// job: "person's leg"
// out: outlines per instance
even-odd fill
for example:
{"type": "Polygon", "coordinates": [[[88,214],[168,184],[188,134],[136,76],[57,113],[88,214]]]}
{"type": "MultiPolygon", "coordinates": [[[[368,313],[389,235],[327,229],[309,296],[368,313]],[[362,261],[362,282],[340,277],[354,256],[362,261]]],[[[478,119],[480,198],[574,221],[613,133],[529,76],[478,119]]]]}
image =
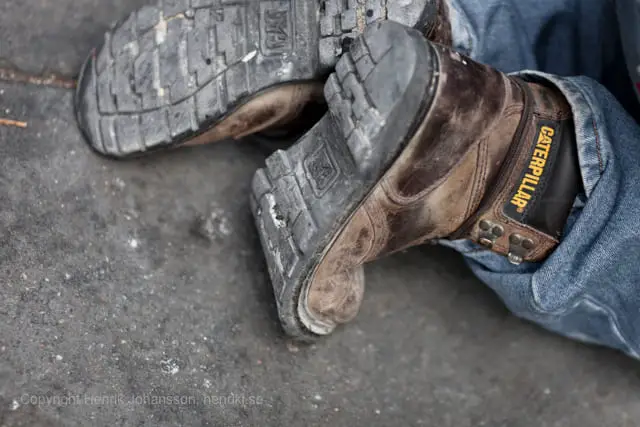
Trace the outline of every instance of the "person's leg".
{"type": "Polygon", "coordinates": [[[607,64],[614,62],[619,44],[619,38],[614,3],[608,0],[448,0],[453,31],[454,48],[476,60],[495,67],[504,72],[513,72],[526,69],[532,69],[560,75],[585,75],[599,81],[607,64]]]}
{"type": "Polygon", "coordinates": [[[448,0],[454,45],[455,49],[478,61],[495,67],[504,72],[512,72],[524,70],[535,70],[563,76],[587,76],[603,84],[636,118],[640,118],[640,109],[633,93],[632,86],[625,64],[614,1],[606,0],[448,0]]]}
{"type": "Polygon", "coordinates": [[[505,71],[533,69],[559,75],[583,75],[588,77],[562,78],[545,74],[543,78],[556,84],[571,103],[575,118],[581,170],[585,188],[584,200],[578,201],[562,243],[544,263],[513,266],[504,258],[469,241],[443,242],[463,253],[477,276],[494,289],[512,311],[549,329],[573,338],[617,348],[635,357],[640,357],[640,267],[639,229],[634,223],[640,212],[640,191],[637,184],[640,179],[640,128],[622,107],[621,102],[631,113],[637,113],[637,105],[632,98],[631,83],[625,71],[613,1],[600,0],[579,1],[567,0],[518,1],[513,0],[451,0],[454,46],[460,51],[505,71]]]}
{"type": "Polygon", "coordinates": [[[635,357],[640,357],[640,228],[637,224],[640,212],[640,128],[606,89],[591,79],[580,77],[564,78],[547,75],[527,74],[556,84],[568,100],[574,113],[580,165],[585,191],[584,198],[577,201],[575,209],[568,222],[564,238],[553,254],[544,263],[513,266],[507,260],[468,241],[442,242],[463,253],[477,276],[497,292],[511,310],[518,315],[566,336],[619,349],[635,357]]]}

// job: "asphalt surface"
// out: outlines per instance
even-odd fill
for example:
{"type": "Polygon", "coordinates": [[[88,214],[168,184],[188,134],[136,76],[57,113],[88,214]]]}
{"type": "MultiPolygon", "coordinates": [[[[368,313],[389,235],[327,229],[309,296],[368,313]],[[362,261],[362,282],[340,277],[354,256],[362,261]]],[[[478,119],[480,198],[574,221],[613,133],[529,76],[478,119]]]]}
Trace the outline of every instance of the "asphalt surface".
{"type": "MultiPolygon", "coordinates": [[[[361,315],[354,323],[312,346],[295,345],[282,336],[264,263],[248,206],[248,190],[251,173],[263,163],[264,153],[249,143],[229,143],[156,155],[143,160],[115,162],[99,158],[86,147],[73,122],[71,89],[0,81],[0,117],[24,121],[28,128],[0,126],[0,413],[0,426],[363,426],[414,425],[451,427],[636,426],[640,417],[640,370],[637,362],[614,352],[570,342],[512,317],[490,291],[471,275],[458,255],[440,248],[421,248],[377,262],[367,270],[368,289],[361,315]]],[[[116,0],[4,0],[0,5],[0,63],[33,73],[58,73],[70,77],[76,73],[87,51],[100,40],[109,23],[144,1],[116,0]]]]}

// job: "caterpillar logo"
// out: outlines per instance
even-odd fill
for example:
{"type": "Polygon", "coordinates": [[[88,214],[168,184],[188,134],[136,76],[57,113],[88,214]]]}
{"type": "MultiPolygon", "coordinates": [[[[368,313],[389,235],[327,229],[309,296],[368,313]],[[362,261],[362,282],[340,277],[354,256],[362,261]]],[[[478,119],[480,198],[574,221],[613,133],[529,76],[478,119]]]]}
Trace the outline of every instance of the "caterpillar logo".
{"type": "Polygon", "coordinates": [[[536,192],[546,168],[549,156],[556,132],[555,129],[549,126],[542,126],[540,130],[536,146],[534,150],[528,167],[515,194],[512,198],[510,202],[520,214],[524,213],[526,209],[536,192]]]}
{"type": "Polygon", "coordinates": [[[294,38],[293,25],[295,18],[292,7],[293,2],[288,0],[270,0],[266,1],[260,1],[260,11],[261,15],[260,24],[260,33],[261,51],[265,56],[278,55],[289,52],[293,49],[293,42],[294,38]]]}

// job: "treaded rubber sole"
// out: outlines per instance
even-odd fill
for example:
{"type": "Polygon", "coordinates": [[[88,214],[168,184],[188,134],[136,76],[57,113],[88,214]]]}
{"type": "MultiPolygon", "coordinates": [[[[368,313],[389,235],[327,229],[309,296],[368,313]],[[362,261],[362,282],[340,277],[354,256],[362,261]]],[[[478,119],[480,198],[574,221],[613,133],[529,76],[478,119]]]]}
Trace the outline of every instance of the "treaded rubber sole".
{"type": "Polygon", "coordinates": [[[281,322],[287,334],[302,340],[309,340],[331,333],[336,326],[313,320],[305,309],[305,295],[316,269],[349,219],[401,153],[431,105],[438,82],[438,61],[436,52],[420,33],[397,24],[389,22],[374,25],[353,42],[350,52],[341,58],[324,89],[330,112],[296,144],[286,151],[278,151],[266,160],[266,167],[255,174],[252,186],[251,204],[270,272],[281,322]]]}
{"type": "MultiPolygon", "coordinates": [[[[329,73],[349,42],[364,30],[366,25],[383,19],[395,19],[408,26],[423,26],[434,13],[434,0],[414,0],[399,2],[391,0],[250,0],[231,2],[220,0],[159,0],[157,4],[144,7],[134,12],[105,34],[105,46],[90,55],[82,70],[76,96],[76,111],[79,124],[92,148],[104,155],[119,158],[184,143],[214,127],[252,99],[274,88],[297,82],[316,81],[329,73]]],[[[237,129],[237,135],[251,129],[237,129]]]]}

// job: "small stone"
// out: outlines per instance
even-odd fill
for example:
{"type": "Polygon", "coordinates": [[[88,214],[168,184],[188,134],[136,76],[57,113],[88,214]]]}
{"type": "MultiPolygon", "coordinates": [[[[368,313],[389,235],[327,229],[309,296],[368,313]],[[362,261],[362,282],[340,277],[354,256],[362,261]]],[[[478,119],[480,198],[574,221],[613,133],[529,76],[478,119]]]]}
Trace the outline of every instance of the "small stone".
{"type": "Polygon", "coordinates": [[[231,235],[233,232],[230,222],[224,210],[214,207],[207,217],[196,219],[193,230],[195,234],[200,236],[209,240],[213,240],[216,238],[223,238],[231,235]]]}
{"type": "Polygon", "coordinates": [[[130,239],[129,242],[129,246],[133,249],[135,249],[139,247],[139,243],[137,239],[130,239]]]}
{"type": "Polygon", "coordinates": [[[56,355],[55,357],[57,361],[61,361],[63,360],[63,356],[61,355],[56,355]]]}
{"type": "Polygon", "coordinates": [[[20,406],[20,404],[15,400],[14,399],[10,405],[9,409],[12,411],[13,411],[17,410],[20,406]]]}
{"type": "Polygon", "coordinates": [[[292,353],[298,353],[300,349],[292,342],[290,341],[286,343],[286,345],[287,349],[292,353]]]}
{"type": "Polygon", "coordinates": [[[178,373],[180,369],[178,361],[175,359],[169,359],[161,361],[161,371],[167,374],[174,375],[178,373]]]}
{"type": "Polygon", "coordinates": [[[124,189],[126,187],[126,183],[120,178],[118,177],[114,179],[114,185],[120,189],[124,189]]]}

